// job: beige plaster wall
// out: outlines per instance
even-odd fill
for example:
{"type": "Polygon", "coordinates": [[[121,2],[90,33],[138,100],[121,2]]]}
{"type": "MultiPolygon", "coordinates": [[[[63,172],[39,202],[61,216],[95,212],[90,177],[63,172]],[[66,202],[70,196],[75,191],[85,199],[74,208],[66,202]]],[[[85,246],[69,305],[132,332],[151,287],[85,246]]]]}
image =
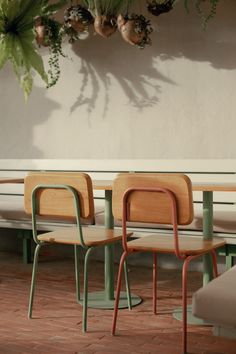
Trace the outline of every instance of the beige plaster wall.
{"type": "MultiPolygon", "coordinates": [[[[86,41],[81,41],[72,46],[65,42],[64,51],[69,57],[61,60],[61,79],[56,87],[46,90],[40,80],[36,78],[35,86],[27,104],[24,103],[23,96],[9,64],[0,73],[0,158],[99,158],[160,159],[203,158],[236,158],[236,98],[235,94],[236,70],[236,0],[221,0],[216,18],[210,22],[206,32],[201,31],[200,20],[193,9],[189,15],[185,12],[181,0],[177,5],[174,11],[156,18],[149,14],[155,30],[152,36],[153,45],[142,51],[123,42],[118,32],[108,41],[92,34],[86,41]]],[[[43,50],[46,59],[47,51],[43,50]]]]}

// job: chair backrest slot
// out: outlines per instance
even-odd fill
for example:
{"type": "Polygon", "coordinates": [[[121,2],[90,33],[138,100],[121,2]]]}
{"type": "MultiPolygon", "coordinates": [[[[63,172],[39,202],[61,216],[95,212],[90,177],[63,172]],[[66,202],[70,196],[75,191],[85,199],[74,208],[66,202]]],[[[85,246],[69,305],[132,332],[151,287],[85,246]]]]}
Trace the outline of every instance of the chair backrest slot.
{"type": "MultiPolygon", "coordinates": [[[[74,188],[78,193],[80,205],[80,214],[83,219],[92,220],[94,217],[94,204],[92,182],[90,176],[84,173],[70,172],[44,172],[42,173],[31,173],[26,176],[25,181],[25,189],[24,198],[25,210],[28,214],[32,214],[31,195],[35,187],[39,185],[66,185],[74,188]]],[[[42,189],[37,192],[38,211],[37,214],[41,216],[48,216],[65,218],[70,219],[75,217],[75,210],[73,194],[68,190],[52,188],[53,189],[42,189]]]]}
{"type": "MultiPolygon", "coordinates": [[[[122,199],[125,191],[131,188],[164,188],[171,191],[175,196],[177,204],[177,216],[179,225],[186,225],[192,222],[193,218],[193,209],[192,188],[190,179],[185,174],[148,174],[131,173],[127,174],[120,174],[114,182],[113,191],[113,213],[115,218],[122,221],[122,199]]],[[[151,223],[172,224],[171,205],[171,201],[167,194],[161,192],[139,191],[135,191],[130,194],[128,201],[129,204],[128,221],[151,223]]]]}

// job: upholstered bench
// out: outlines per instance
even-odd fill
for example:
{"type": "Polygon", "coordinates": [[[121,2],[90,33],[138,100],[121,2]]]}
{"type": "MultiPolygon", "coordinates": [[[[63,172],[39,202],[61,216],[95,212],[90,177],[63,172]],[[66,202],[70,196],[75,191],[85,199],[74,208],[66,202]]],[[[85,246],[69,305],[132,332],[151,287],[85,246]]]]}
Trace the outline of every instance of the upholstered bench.
{"type": "Polygon", "coordinates": [[[192,310],[194,315],[205,320],[210,323],[214,325],[213,333],[216,335],[231,337],[236,339],[236,266],[232,267],[232,268],[213,280],[209,283],[203,287],[198,290],[193,296],[193,303],[192,310]]]}
{"type": "MultiPolygon", "coordinates": [[[[157,173],[184,173],[188,175],[193,182],[203,181],[230,182],[236,183],[236,160],[117,160],[61,160],[57,159],[51,160],[2,160],[0,162],[0,177],[11,177],[24,178],[28,172],[47,171],[76,171],[87,172],[94,180],[112,180],[119,172],[140,172],[144,173],[148,172],[157,173]]],[[[10,228],[18,230],[23,239],[24,260],[27,262],[30,258],[29,250],[32,236],[31,229],[31,221],[24,211],[24,188],[23,184],[2,184],[0,187],[0,228],[10,228]]],[[[226,246],[221,254],[226,256],[227,267],[230,268],[233,263],[233,258],[236,254],[236,193],[222,192],[214,192],[214,228],[215,236],[223,237],[226,241],[226,246]]],[[[187,234],[202,234],[202,192],[194,192],[194,205],[195,215],[193,223],[182,228],[182,231],[187,234]]],[[[104,225],[104,191],[95,191],[96,219],[96,224],[104,225]]],[[[49,231],[66,225],[54,220],[46,220],[42,219],[39,226],[42,231],[48,230],[49,231]]],[[[149,225],[144,231],[141,224],[130,225],[137,238],[139,235],[139,230],[148,232],[153,231],[153,225],[149,225]]],[[[160,225],[158,232],[168,231],[168,227],[160,225]]],[[[119,227],[121,225],[115,221],[115,226],[119,227]]],[[[73,225],[73,223],[66,222],[67,226],[73,225]]]]}

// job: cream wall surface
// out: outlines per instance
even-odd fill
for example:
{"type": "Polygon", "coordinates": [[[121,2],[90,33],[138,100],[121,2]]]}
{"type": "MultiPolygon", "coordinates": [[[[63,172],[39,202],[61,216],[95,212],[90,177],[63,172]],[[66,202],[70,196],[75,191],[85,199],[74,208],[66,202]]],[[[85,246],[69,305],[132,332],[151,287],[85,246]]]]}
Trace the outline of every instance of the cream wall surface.
{"type": "MultiPolygon", "coordinates": [[[[142,50],[124,43],[118,32],[110,38],[106,40],[92,34],[87,40],[77,42],[72,46],[65,42],[64,51],[68,58],[61,58],[61,78],[54,88],[46,90],[40,80],[35,77],[35,85],[27,105],[9,64],[0,73],[0,116],[1,120],[0,139],[0,158],[14,158],[113,159],[169,159],[236,158],[236,98],[235,94],[236,72],[236,0],[221,0],[215,19],[210,21],[206,31],[202,31],[199,18],[192,8],[189,15],[184,10],[182,0],[177,4],[174,10],[157,18],[146,13],[152,23],[155,30],[152,36],[153,45],[142,50]]],[[[42,48],[46,61],[48,52],[42,48]]]]}

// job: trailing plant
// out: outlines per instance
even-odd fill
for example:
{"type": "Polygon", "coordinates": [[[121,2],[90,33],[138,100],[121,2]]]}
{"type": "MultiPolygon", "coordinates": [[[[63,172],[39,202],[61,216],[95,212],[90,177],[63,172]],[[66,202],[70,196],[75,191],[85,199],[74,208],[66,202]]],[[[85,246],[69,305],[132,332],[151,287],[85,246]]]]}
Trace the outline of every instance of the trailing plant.
{"type": "MultiPolygon", "coordinates": [[[[217,6],[220,1],[221,0],[195,0],[195,6],[196,10],[202,21],[202,26],[205,30],[210,19],[211,19],[216,15],[217,7],[217,6]],[[211,6],[210,7],[210,11],[207,13],[205,12],[203,8],[203,4],[211,6]]],[[[188,12],[189,12],[188,3],[189,5],[189,0],[184,0],[184,4],[187,11],[188,12]]]]}
{"type": "Polygon", "coordinates": [[[60,72],[59,59],[60,55],[65,57],[62,50],[62,43],[63,35],[62,26],[59,22],[54,19],[43,16],[36,20],[39,21],[39,24],[36,23],[35,27],[36,33],[36,39],[38,44],[44,46],[49,47],[50,54],[48,64],[49,64],[48,77],[48,81],[47,88],[51,87],[56,84],[60,76],[60,72]],[[41,39],[39,36],[39,28],[43,32],[43,36],[41,39]]]}
{"type": "Polygon", "coordinates": [[[36,41],[39,36],[40,31],[43,35],[41,39],[37,41],[39,45],[43,45],[49,47],[50,56],[48,61],[49,67],[48,75],[49,79],[48,81],[47,88],[54,86],[57,82],[60,76],[59,56],[65,57],[62,50],[62,44],[63,36],[65,33],[63,30],[63,25],[53,18],[53,15],[67,3],[67,0],[60,0],[53,4],[49,4],[49,0],[43,0],[43,4],[40,15],[35,19],[36,41]]]}
{"type": "Polygon", "coordinates": [[[164,13],[168,12],[173,9],[173,4],[177,1],[175,0],[148,0],[146,4],[147,4],[147,8],[149,12],[155,16],[158,16],[164,13]]]}

